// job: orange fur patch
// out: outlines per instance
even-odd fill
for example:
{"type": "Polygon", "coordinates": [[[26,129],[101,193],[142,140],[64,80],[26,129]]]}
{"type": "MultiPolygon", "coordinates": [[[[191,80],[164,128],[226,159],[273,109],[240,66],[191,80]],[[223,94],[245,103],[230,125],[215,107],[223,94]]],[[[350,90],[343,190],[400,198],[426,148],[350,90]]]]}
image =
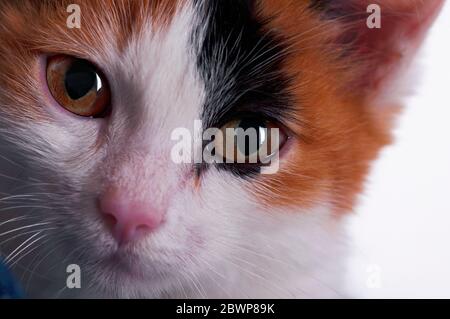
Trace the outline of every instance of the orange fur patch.
{"type": "Polygon", "coordinates": [[[115,50],[119,52],[125,48],[132,35],[139,33],[149,20],[156,28],[163,28],[169,23],[176,10],[185,1],[181,0],[139,0],[81,0],[77,2],[81,10],[81,28],[68,29],[66,23],[70,13],[66,12],[67,6],[74,2],[69,0],[48,0],[44,1],[26,0],[0,2],[0,86],[2,90],[0,96],[3,106],[1,111],[25,120],[26,118],[43,120],[44,114],[40,110],[40,105],[43,100],[39,82],[43,80],[40,74],[38,57],[47,54],[66,54],[88,59],[95,63],[95,56],[103,57],[108,56],[108,50],[115,50]]]}
{"type": "MultiPolygon", "coordinates": [[[[288,206],[310,208],[318,205],[331,203],[336,213],[350,210],[354,205],[357,194],[361,192],[370,164],[382,147],[390,142],[390,131],[392,118],[398,109],[398,105],[385,105],[375,109],[371,103],[373,96],[379,94],[376,87],[360,81],[361,74],[369,64],[375,69],[373,60],[363,60],[371,55],[364,57],[353,55],[357,50],[349,53],[343,45],[338,43],[344,32],[348,32],[348,25],[334,20],[327,20],[317,12],[308,8],[309,1],[279,0],[265,0],[260,2],[259,15],[263,18],[270,18],[267,28],[278,32],[286,37],[290,53],[282,70],[296,79],[292,88],[298,108],[297,117],[302,121],[288,123],[295,136],[289,153],[280,165],[280,172],[274,175],[262,175],[258,181],[257,198],[268,206],[288,206]]],[[[365,25],[368,14],[363,10],[364,19],[351,22],[360,23],[368,30],[365,25]]],[[[410,1],[409,10],[420,4],[418,1],[410,1]]],[[[365,73],[364,77],[371,77],[370,73],[365,73]]],[[[385,63],[380,59],[379,64],[385,63]]]]}

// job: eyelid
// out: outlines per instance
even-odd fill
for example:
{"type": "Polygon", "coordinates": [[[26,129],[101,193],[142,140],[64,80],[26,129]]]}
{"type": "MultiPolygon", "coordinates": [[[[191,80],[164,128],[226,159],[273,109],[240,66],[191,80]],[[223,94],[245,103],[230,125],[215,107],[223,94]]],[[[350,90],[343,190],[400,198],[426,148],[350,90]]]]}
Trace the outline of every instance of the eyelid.
{"type": "Polygon", "coordinates": [[[255,118],[271,122],[277,123],[284,127],[287,127],[286,123],[284,123],[284,120],[271,116],[267,114],[255,111],[240,111],[236,112],[232,113],[234,114],[224,116],[214,125],[211,127],[222,127],[226,124],[232,121],[239,120],[243,118],[255,118]]]}
{"type": "Polygon", "coordinates": [[[229,117],[225,117],[219,122],[220,124],[214,127],[222,128],[227,124],[235,121],[239,121],[245,118],[257,118],[269,122],[276,124],[275,126],[283,129],[284,133],[286,133],[288,139],[299,137],[299,134],[289,127],[292,125],[285,122],[263,114],[255,112],[239,112],[229,117]]]}

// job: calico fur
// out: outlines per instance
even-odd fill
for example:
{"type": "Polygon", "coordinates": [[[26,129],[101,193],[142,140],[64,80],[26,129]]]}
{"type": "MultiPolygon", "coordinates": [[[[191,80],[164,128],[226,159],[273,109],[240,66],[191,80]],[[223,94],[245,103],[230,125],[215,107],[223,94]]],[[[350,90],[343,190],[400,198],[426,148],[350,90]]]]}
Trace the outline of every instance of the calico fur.
{"type": "Polygon", "coordinates": [[[442,1],[380,1],[385,29],[371,30],[365,26],[367,1],[234,0],[230,1],[78,1],[82,11],[82,29],[68,29],[66,7],[71,1],[53,0],[39,1],[3,1],[0,5],[0,131],[4,146],[0,151],[14,183],[2,181],[4,215],[0,215],[0,235],[9,241],[0,244],[0,251],[28,281],[27,288],[30,296],[187,297],[344,297],[345,220],[363,189],[365,176],[381,148],[390,142],[391,123],[399,107],[400,93],[392,89],[402,71],[408,66],[427,30],[440,8],[442,1]],[[192,131],[194,120],[201,119],[205,128],[219,126],[244,111],[278,121],[291,135],[280,156],[280,171],[270,176],[235,168],[210,166],[198,173],[192,164],[177,164],[170,160],[171,134],[175,128],[185,127],[192,131]],[[46,57],[55,54],[66,54],[89,60],[102,70],[109,82],[112,94],[112,113],[105,119],[81,118],[66,111],[52,99],[45,82],[46,57]],[[137,243],[119,250],[98,213],[97,198],[103,191],[120,188],[131,199],[151,199],[153,205],[166,213],[164,226],[137,243]],[[65,267],[70,263],[79,264],[85,277],[81,291],[65,290],[65,267]]]}

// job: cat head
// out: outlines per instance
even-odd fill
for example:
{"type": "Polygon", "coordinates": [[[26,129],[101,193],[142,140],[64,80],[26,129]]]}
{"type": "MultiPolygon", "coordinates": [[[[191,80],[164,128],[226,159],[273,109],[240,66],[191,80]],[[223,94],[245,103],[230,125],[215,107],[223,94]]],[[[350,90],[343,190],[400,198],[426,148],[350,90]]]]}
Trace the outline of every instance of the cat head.
{"type": "MultiPolygon", "coordinates": [[[[278,0],[248,1],[77,1],[77,6],[69,8],[71,1],[23,1],[0,3],[0,119],[2,135],[28,163],[27,174],[41,182],[40,191],[31,197],[47,207],[20,213],[42,217],[54,226],[50,233],[80,252],[80,261],[104,288],[121,295],[161,295],[176,287],[185,286],[195,290],[196,278],[228,276],[230,269],[274,272],[266,258],[284,251],[287,260],[299,259],[303,265],[315,265],[330,254],[316,247],[328,242],[333,231],[327,224],[352,208],[370,165],[382,146],[390,142],[389,130],[404,90],[400,80],[443,2],[385,0],[374,6],[368,1],[306,1],[278,0]],[[277,171],[262,175],[263,164],[178,162],[173,160],[174,132],[182,127],[195,136],[195,121],[201,121],[201,129],[234,127],[255,128],[258,134],[268,128],[278,128],[280,135],[275,149],[277,171]]],[[[190,143],[193,153],[204,151],[205,143],[190,143]]]]}

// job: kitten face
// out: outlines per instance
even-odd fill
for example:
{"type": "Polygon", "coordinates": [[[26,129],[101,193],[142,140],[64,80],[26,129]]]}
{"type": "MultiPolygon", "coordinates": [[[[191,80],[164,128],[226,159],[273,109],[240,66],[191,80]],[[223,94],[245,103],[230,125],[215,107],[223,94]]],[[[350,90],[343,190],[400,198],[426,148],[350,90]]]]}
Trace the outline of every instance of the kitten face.
{"type": "MultiPolygon", "coordinates": [[[[351,208],[371,161],[389,138],[387,122],[393,109],[373,110],[382,101],[389,106],[396,100],[386,96],[381,82],[393,81],[397,74],[379,76],[379,69],[370,67],[357,51],[367,43],[342,46],[342,35],[346,29],[327,15],[335,10],[324,1],[320,7],[309,1],[235,1],[232,5],[211,1],[143,1],[81,2],[82,29],[67,29],[67,3],[49,1],[39,4],[33,1],[0,5],[0,20],[5,27],[1,31],[0,94],[1,130],[13,147],[28,163],[26,174],[40,181],[39,192],[33,198],[47,207],[33,210],[32,217],[50,223],[48,234],[63,252],[63,261],[80,264],[97,290],[116,296],[205,296],[212,297],[267,296],[324,296],[334,290],[340,270],[335,243],[340,230],[336,224],[342,212],[351,208]],[[279,172],[263,176],[255,166],[177,164],[172,159],[172,131],[185,127],[194,134],[194,121],[201,120],[204,128],[221,127],[229,121],[248,117],[267,120],[281,128],[290,137],[279,151],[279,172]],[[74,57],[90,63],[102,73],[110,91],[109,111],[103,116],[91,118],[73,114],[59,104],[48,85],[47,63],[57,55],[74,57]],[[128,203],[138,203],[143,210],[159,216],[157,227],[136,240],[123,245],[115,239],[111,226],[101,213],[105,196],[128,203]],[[362,80],[362,74],[373,71],[374,82],[362,80]],[[349,61],[364,60],[350,67],[349,61]]],[[[390,58],[398,52],[397,44],[410,23],[390,25],[390,30],[399,30],[385,49],[390,58]]],[[[432,6],[423,5],[427,12],[423,30],[415,30],[414,41],[420,38],[438,9],[439,0],[432,6]]],[[[385,69],[404,64],[403,59],[384,59],[377,61],[385,69]]],[[[26,210],[13,210],[13,216],[32,215],[26,210]]],[[[402,2],[397,9],[412,10],[402,2]]],[[[371,43],[375,48],[378,40],[374,36],[371,43]]]]}

